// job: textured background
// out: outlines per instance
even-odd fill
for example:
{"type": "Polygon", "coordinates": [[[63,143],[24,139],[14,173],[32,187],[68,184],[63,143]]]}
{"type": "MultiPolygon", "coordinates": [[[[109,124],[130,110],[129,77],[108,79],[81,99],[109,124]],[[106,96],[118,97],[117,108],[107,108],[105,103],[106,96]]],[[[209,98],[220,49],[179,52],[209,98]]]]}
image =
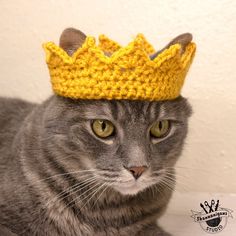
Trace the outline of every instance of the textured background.
{"type": "Polygon", "coordinates": [[[190,124],[190,131],[185,150],[178,164],[178,187],[179,191],[216,192],[236,192],[236,127],[235,123],[236,117],[236,71],[236,0],[223,0],[219,1],[211,0],[200,1],[196,0],[185,0],[181,1],[171,0],[105,0],[101,1],[77,0],[25,1],[1,0],[0,5],[1,12],[0,19],[0,96],[19,97],[32,101],[39,102],[47,98],[51,93],[48,73],[41,44],[46,41],[58,42],[59,35],[64,28],[71,26],[78,28],[90,35],[96,35],[103,33],[126,45],[138,32],[142,32],[156,48],[161,48],[172,38],[181,33],[186,32],[193,33],[195,42],[197,42],[198,48],[196,57],[183,89],[182,94],[190,99],[195,111],[190,124]]]}

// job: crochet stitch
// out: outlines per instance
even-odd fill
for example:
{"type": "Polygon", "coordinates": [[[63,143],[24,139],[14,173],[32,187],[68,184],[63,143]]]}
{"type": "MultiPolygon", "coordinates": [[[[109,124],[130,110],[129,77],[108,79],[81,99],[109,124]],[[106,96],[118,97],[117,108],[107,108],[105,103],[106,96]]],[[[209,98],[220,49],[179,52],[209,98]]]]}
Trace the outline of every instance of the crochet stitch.
{"type": "Polygon", "coordinates": [[[123,47],[103,35],[100,36],[98,45],[93,37],[88,36],[82,46],[71,57],[61,48],[50,42],[43,45],[46,52],[46,61],[48,65],[53,90],[58,95],[75,99],[120,99],[143,100],[166,100],[173,99],[179,96],[186,76],[194,56],[196,48],[195,43],[191,42],[186,46],[185,51],[181,54],[181,44],[175,44],[161,52],[155,59],[151,60],[149,55],[155,52],[152,46],[146,40],[142,34],[138,34],[134,41],[123,47]],[[111,56],[105,54],[110,52],[111,56]]]}

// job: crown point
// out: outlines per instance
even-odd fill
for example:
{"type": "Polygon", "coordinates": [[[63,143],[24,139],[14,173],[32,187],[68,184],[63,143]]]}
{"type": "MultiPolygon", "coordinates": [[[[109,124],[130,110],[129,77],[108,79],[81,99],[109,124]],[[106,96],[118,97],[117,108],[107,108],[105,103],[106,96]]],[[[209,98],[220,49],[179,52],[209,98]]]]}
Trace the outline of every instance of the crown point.
{"type": "Polygon", "coordinates": [[[91,36],[88,36],[85,41],[84,45],[88,46],[86,47],[91,47],[95,46],[96,42],[95,38],[91,36]]]}
{"type": "Polygon", "coordinates": [[[105,52],[103,53],[111,54],[120,49],[121,47],[118,43],[110,39],[106,36],[102,34],[102,35],[99,36],[99,48],[105,52]]]}

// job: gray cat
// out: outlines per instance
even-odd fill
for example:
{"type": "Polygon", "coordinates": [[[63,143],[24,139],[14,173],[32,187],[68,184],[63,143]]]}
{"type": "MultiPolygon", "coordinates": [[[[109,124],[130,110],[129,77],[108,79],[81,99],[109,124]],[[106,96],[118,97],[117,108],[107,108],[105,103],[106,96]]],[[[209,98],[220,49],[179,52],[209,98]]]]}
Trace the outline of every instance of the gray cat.
{"type": "MultiPolygon", "coordinates": [[[[54,95],[41,104],[34,104],[18,99],[0,98],[0,235],[49,236],[103,236],[126,235],[166,236],[170,235],[157,226],[156,221],[164,212],[173,192],[175,182],[174,165],[181,154],[188,127],[188,119],[192,112],[191,107],[185,98],[181,96],[173,100],[167,101],[95,100],[75,100],[54,95]]],[[[79,30],[67,29],[61,36],[60,46],[70,55],[81,45],[85,36],[79,30]]],[[[185,34],[172,41],[167,47],[177,42],[182,45],[182,51],[191,39],[190,34],[185,34]]]]}

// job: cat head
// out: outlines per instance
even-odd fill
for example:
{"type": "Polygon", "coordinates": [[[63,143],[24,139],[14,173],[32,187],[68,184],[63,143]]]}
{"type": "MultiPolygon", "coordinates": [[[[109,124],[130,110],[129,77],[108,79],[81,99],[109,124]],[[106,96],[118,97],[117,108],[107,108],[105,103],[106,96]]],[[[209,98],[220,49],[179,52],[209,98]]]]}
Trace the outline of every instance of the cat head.
{"type": "MultiPolygon", "coordinates": [[[[56,153],[55,162],[69,172],[75,172],[78,170],[84,170],[87,175],[96,177],[99,182],[110,185],[115,190],[123,194],[136,194],[154,185],[162,182],[164,178],[170,176],[173,167],[181,153],[187,133],[188,125],[188,119],[192,112],[191,107],[186,99],[181,96],[175,99],[166,101],[117,100],[93,100],[73,99],[61,97],[55,95],[48,103],[44,119],[43,140],[50,140],[50,143],[46,142],[43,145],[50,147],[51,151],[56,153]]],[[[60,45],[70,56],[82,44],[86,37],[82,32],[72,29],[68,29],[63,32],[60,41],[60,45]]],[[[168,47],[177,41],[182,45],[183,52],[188,41],[191,41],[191,37],[188,33],[177,38],[167,45],[168,47]]],[[[155,58],[162,50],[149,56],[155,58]]]]}

